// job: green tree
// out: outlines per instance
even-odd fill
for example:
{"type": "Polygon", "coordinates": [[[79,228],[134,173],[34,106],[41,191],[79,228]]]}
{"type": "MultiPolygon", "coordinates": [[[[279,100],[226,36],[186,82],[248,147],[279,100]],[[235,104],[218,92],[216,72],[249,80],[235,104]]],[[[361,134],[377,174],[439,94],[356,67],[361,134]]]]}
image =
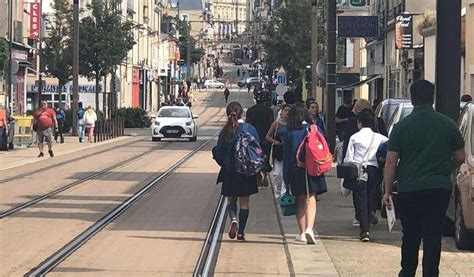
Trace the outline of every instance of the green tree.
{"type": "Polygon", "coordinates": [[[186,58],[187,48],[189,44],[191,55],[191,64],[195,64],[200,62],[202,58],[205,54],[205,50],[197,46],[197,42],[194,38],[190,36],[191,29],[189,23],[179,20],[179,18],[176,19],[178,23],[179,37],[180,47],[179,46],[180,52],[182,57],[186,58]]]}
{"type": "Polygon", "coordinates": [[[71,37],[72,33],[72,9],[67,0],[56,0],[51,5],[55,12],[53,17],[47,19],[47,23],[51,26],[50,36],[44,39],[44,46],[42,50],[42,62],[46,69],[46,73],[58,79],[58,88],[59,102],[61,105],[62,99],[62,89],[70,80],[72,76],[72,42],[71,37]]]}
{"type": "Polygon", "coordinates": [[[94,80],[96,85],[95,99],[97,112],[99,109],[99,86],[101,79],[109,73],[114,71],[132,48],[135,43],[132,30],[133,26],[132,22],[127,20],[123,21],[120,12],[114,8],[114,1],[93,0],[91,4],[87,5],[87,9],[91,12],[92,16],[89,16],[82,19],[80,25],[80,74],[94,80]]]}
{"type": "Polygon", "coordinates": [[[6,39],[2,37],[0,37],[0,76],[3,76],[7,68],[8,63],[8,59],[9,47],[8,43],[6,39]]]}

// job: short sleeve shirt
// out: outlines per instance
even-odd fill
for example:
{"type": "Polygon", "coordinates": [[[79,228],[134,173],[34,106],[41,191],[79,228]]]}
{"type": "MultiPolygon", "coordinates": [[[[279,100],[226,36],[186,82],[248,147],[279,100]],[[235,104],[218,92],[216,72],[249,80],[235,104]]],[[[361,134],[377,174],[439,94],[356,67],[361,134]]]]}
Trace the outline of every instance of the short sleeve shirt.
{"type": "Polygon", "coordinates": [[[454,164],[452,160],[453,154],[456,151],[464,148],[464,141],[457,125],[452,119],[442,114],[437,112],[430,106],[415,107],[412,113],[396,125],[390,135],[388,150],[399,153],[399,161],[396,175],[398,182],[398,192],[410,192],[431,189],[452,189],[451,174],[454,164]]]}
{"type": "Polygon", "coordinates": [[[50,108],[45,109],[47,110],[43,110],[39,109],[35,111],[33,115],[38,124],[39,129],[47,129],[53,126],[54,118],[56,118],[56,114],[54,110],[50,108]]]}

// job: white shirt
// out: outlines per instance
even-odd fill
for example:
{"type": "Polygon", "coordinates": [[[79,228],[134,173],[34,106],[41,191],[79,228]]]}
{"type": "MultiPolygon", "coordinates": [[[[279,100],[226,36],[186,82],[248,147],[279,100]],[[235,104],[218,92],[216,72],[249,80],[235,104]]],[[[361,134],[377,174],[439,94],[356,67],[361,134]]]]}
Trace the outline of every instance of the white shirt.
{"type": "Polygon", "coordinates": [[[353,162],[361,164],[365,161],[365,157],[373,136],[374,136],[371,148],[368,154],[368,161],[367,165],[378,167],[378,163],[376,157],[377,150],[380,144],[386,142],[388,138],[378,133],[373,132],[371,128],[362,128],[360,131],[351,136],[349,142],[348,147],[345,158],[344,157],[344,162],[353,162]]]}

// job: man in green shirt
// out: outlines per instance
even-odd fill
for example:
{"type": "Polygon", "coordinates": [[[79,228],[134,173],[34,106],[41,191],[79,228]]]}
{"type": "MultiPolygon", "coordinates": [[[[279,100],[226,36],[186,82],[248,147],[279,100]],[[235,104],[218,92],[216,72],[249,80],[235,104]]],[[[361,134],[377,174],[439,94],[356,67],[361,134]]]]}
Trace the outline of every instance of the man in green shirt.
{"type": "Polygon", "coordinates": [[[434,98],[434,86],[429,82],[422,79],[413,83],[410,89],[412,102],[414,109],[412,113],[395,126],[390,136],[384,174],[385,192],[383,199],[384,204],[391,210],[389,198],[392,194],[393,181],[396,173],[398,183],[399,207],[401,223],[403,228],[401,270],[399,276],[415,276],[418,260],[419,247],[422,239],[424,252],[423,259],[423,276],[438,276],[441,248],[442,227],[446,211],[449,203],[452,187],[450,176],[453,169],[461,165],[465,158],[464,141],[456,123],[448,117],[435,111],[432,106],[434,98]]]}

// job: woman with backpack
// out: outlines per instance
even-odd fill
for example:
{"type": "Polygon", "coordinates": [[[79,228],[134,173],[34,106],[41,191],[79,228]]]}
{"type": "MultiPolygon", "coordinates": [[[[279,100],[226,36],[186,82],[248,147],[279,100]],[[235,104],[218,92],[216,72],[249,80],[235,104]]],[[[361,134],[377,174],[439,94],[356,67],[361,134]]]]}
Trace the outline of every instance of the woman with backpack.
{"type": "Polygon", "coordinates": [[[319,113],[319,106],[317,102],[313,100],[306,102],[306,108],[308,109],[312,124],[316,124],[319,130],[323,133],[325,137],[327,137],[326,130],[324,122],[319,113]]]}
{"type": "Polygon", "coordinates": [[[227,122],[220,133],[217,144],[213,149],[213,157],[221,167],[218,177],[217,183],[222,182],[222,187],[221,194],[228,198],[227,212],[231,221],[228,233],[230,239],[236,238],[240,241],[245,241],[245,229],[249,213],[249,196],[258,192],[256,172],[252,175],[244,174],[237,172],[239,167],[235,158],[236,146],[237,141],[242,134],[250,135],[257,144],[260,140],[257,131],[251,124],[245,123],[241,118],[244,110],[238,102],[230,102],[226,108],[227,122]],[[240,209],[237,220],[237,200],[239,200],[240,209]]]}
{"type": "MultiPolygon", "coordinates": [[[[304,242],[311,244],[315,244],[315,239],[313,230],[315,222],[317,208],[316,205],[316,197],[321,194],[327,192],[327,186],[324,174],[320,176],[310,176],[304,167],[299,167],[297,161],[297,153],[300,146],[308,134],[308,128],[310,127],[311,119],[310,115],[304,104],[297,103],[290,109],[288,117],[288,133],[286,138],[283,143],[283,175],[285,184],[290,186],[291,192],[297,199],[297,207],[296,216],[300,234],[296,237],[295,241],[304,242]]],[[[319,133],[323,132],[318,127],[319,133]]],[[[319,136],[323,139],[325,137],[319,136]]]]}
{"type": "Polygon", "coordinates": [[[273,177],[273,184],[274,188],[275,198],[279,198],[286,190],[285,185],[283,181],[283,141],[286,137],[287,133],[288,115],[291,105],[286,104],[281,107],[280,115],[277,120],[273,122],[265,137],[268,142],[272,144],[272,157],[268,158],[273,160],[273,168],[271,172],[273,177]]]}
{"type": "Polygon", "coordinates": [[[86,130],[88,137],[88,142],[91,143],[93,142],[93,137],[94,133],[95,123],[97,120],[97,115],[93,108],[90,106],[89,105],[84,115],[84,121],[86,130]]]}

